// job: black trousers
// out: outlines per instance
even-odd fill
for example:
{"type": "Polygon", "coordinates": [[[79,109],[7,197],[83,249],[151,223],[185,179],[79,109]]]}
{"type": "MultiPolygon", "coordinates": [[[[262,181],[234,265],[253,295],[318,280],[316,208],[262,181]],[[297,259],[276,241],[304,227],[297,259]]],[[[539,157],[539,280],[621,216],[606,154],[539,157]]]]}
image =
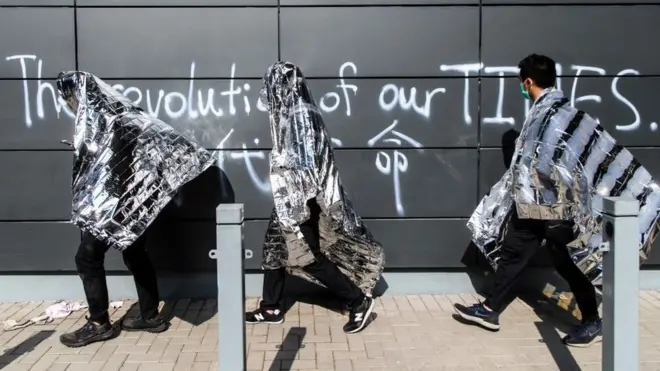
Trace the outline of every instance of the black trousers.
{"type": "MultiPolygon", "coordinates": [[[[340,297],[346,300],[349,307],[353,307],[357,305],[364,299],[364,295],[360,289],[347,277],[340,271],[338,267],[325,257],[320,251],[320,244],[319,223],[320,209],[313,199],[308,203],[311,213],[311,218],[300,226],[301,231],[305,239],[315,254],[315,262],[303,268],[304,271],[317,279],[340,297]]],[[[287,274],[284,268],[273,270],[265,270],[264,275],[262,298],[260,307],[264,309],[284,309],[283,291],[285,280],[287,274]]]]}
{"type": "Polygon", "coordinates": [[[526,219],[520,219],[515,212],[507,226],[503,240],[498,268],[494,276],[494,284],[486,301],[485,305],[497,312],[501,312],[515,298],[514,285],[534,254],[538,251],[544,238],[555,268],[559,274],[570,286],[582,315],[583,322],[599,319],[595,289],[589,280],[572,261],[566,245],[575,238],[572,222],[562,221],[550,221],[526,219]]]}
{"type": "MultiPolygon", "coordinates": [[[[105,254],[110,249],[108,245],[98,240],[92,235],[88,233],[83,233],[82,241],[75,257],[76,267],[81,278],[89,307],[90,319],[96,322],[104,323],[109,321],[108,309],[109,305],[109,298],[104,265],[105,254]]],[[[134,244],[122,252],[123,259],[125,264],[134,277],[138,297],[140,313],[143,318],[150,319],[158,315],[159,296],[156,273],[152,263],[146,251],[146,231],[134,244]]]]}

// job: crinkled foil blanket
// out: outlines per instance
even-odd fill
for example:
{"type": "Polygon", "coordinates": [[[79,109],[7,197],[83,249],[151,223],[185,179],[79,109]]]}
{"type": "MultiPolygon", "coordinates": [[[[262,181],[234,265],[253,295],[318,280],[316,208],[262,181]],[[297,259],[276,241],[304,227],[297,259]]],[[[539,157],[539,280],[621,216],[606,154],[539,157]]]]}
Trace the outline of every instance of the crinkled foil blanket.
{"type": "Polygon", "coordinates": [[[286,267],[290,273],[322,286],[315,278],[303,271],[302,267],[314,262],[314,253],[305,241],[298,226],[310,218],[310,211],[307,205],[308,200],[315,199],[321,210],[319,223],[320,251],[366,293],[370,293],[382,274],[384,263],[384,253],[380,244],[367,229],[349,201],[340,180],[330,140],[320,113],[300,69],[289,62],[278,62],[269,68],[264,76],[260,99],[268,109],[273,146],[270,156],[270,180],[275,206],[266,234],[262,266],[265,270],[286,267]]]}
{"type": "Polygon", "coordinates": [[[61,72],[57,79],[58,91],[75,114],[74,159],[72,183],[72,222],[84,231],[91,233],[100,240],[121,251],[130,246],[156,218],[180,187],[200,174],[215,163],[211,153],[183,136],[161,121],[147,114],[140,108],[100,79],[88,72],[61,72]]]}
{"type": "Polygon", "coordinates": [[[660,188],[650,174],[628,150],[622,146],[591,117],[583,112],[571,107],[561,91],[552,89],[533,106],[516,142],[516,151],[510,168],[499,181],[481,201],[468,222],[474,242],[494,268],[497,267],[502,232],[515,205],[529,213],[537,213],[536,219],[552,219],[553,216],[574,221],[580,237],[568,245],[573,260],[595,285],[602,285],[602,217],[602,197],[613,196],[633,197],[640,202],[639,225],[639,247],[640,263],[647,259],[654,239],[659,228],[660,188]],[[550,214],[548,218],[544,217],[543,213],[550,214]]]}

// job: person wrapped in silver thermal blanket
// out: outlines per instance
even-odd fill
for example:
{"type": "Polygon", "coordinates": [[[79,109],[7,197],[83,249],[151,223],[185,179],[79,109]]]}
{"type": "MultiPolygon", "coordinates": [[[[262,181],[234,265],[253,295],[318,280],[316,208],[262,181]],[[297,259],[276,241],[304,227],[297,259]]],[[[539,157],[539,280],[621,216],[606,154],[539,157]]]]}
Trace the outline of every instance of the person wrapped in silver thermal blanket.
{"type": "Polygon", "coordinates": [[[62,335],[60,340],[65,346],[78,347],[116,337],[120,328],[112,325],[108,313],[109,299],[104,267],[104,256],[111,247],[122,253],[125,264],[134,277],[139,301],[139,317],[123,319],[121,328],[130,331],[146,331],[154,333],[165,331],[169,324],[158,314],[159,296],[155,270],[145,248],[145,239],[151,224],[180,188],[214,164],[214,159],[211,153],[183,136],[161,121],[149,115],[127,98],[97,77],[87,72],[61,72],[56,80],[60,96],[75,115],[73,143],[69,143],[73,148],[74,160],[72,182],[72,222],[82,230],[82,240],[75,257],[76,266],[82,280],[90,315],[89,322],[76,331],[62,335]]]}
{"type": "Polygon", "coordinates": [[[262,268],[264,272],[263,295],[259,308],[246,314],[247,323],[282,323],[284,319],[284,305],[283,290],[286,274],[292,274],[329,289],[345,300],[350,311],[349,320],[343,330],[348,333],[360,332],[368,322],[374,305],[371,293],[382,274],[384,263],[384,252],[379,242],[375,240],[354,209],[345,192],[340,178],[329,136],[318,108],[301,70],[290,62],[277,62],[269,68],[264,76],[260,99],[268,109],[273,146],[269,159],[270,167],[270,182],[275,206],[268,226],[263,249],[262,268]]]}
{"type": "Polygon", "coordinates": [[[511,166],[500,180],[481,201],[468,222],[474,242],[495,269],[493,286],[485,301],[469,307],[455,303],[456,312],[465,319],[493,330],[499,329],[498,315],[514,298],[513,285],[523,269],[544,241],[557,271],[569,284],[582,315],[582,324],[562,339],[566,345],[586,347],[601,339],[601,321],[598,314],[595,285],[600,285],[602,276],[601,233],[601,210],[603,197],[614,196],[633,197],[640,201],[639,226],[639,243],[641,260],[646,259],[658,228],[658,213],[660,205],[660,189],[647,170],[594,119],[583,111],[572,107],[562,92],[555,88],[556,80],[555,62],[547,56],[531,54],[519,63],[520,90],[523,96],[534,102],[517,139],[511,166]]]}

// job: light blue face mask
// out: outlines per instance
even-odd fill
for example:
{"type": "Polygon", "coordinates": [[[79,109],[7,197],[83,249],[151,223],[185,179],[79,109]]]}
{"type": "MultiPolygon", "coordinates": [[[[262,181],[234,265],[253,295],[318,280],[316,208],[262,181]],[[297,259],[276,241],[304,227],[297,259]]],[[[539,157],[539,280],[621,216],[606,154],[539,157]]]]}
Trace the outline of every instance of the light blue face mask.
{"type": "Polygon", "coordinates": [[[520,86],[521,94],[523,95],[525,99],[529,100],[531,99],[529,94],[524,88],[524,86],[522,82],[521,81],[520,86]]]}

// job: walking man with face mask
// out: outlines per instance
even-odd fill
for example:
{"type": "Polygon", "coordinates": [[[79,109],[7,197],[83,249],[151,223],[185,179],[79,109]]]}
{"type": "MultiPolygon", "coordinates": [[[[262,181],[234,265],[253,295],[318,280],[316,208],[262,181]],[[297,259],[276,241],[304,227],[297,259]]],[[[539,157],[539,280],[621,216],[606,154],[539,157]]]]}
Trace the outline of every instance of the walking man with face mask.
{"type": "MultiPolygon", "coordinates": [[[[556,71],[555,62],[547,56],[532,54],[522,60],[519,64],[520,91],[525,98],[534,102],[517,141],[512,165],[503,178],[484,199],[468,224],[475,237],[474,242],[480,242],[479,235],[491,230],[501,233],[496,271],[492,288],[485,301],[471,306],[455,304],[455,311],[464,319],[492,330],[500,330],[499,315],[515,297],[514,284],[544,240],[553,264],[559,274],[570,286],[582,315],[582,324],[562,339],[566,345],[586,347],[601,338],[601,325],[594,286],[571,258],[567,245],[577,237],[571,211],[579,207],[566,190],[570,185],[556,179],[547,169],[554,167],[565,167],[561,160],[570,156],[570,149],[561,144],[549,150],[552,160],[545,164],[543,158],[536,158],[534,154],[541,152],[527,149],[542,146],[547,149],[554,143],[545,136],[561,130],[547,127],[551,120],[562,126],[563,132],[576,131],[579,125],[588,125],[583,112],[571,107],[561,91],[556,89],[556,71]],[[491,228],[483,215],[489,215],[491,220],[501,217],[504,228],[491,228]],[[498,193],[505,194],[507,202],[499,200],[489,201],[489,197],[496,197],[498,193]],[[507,206],[511,208],[507,214],[503,211],[507,206]]],[[[568,137],[561,139],[567,141],[568,137]]]]}

